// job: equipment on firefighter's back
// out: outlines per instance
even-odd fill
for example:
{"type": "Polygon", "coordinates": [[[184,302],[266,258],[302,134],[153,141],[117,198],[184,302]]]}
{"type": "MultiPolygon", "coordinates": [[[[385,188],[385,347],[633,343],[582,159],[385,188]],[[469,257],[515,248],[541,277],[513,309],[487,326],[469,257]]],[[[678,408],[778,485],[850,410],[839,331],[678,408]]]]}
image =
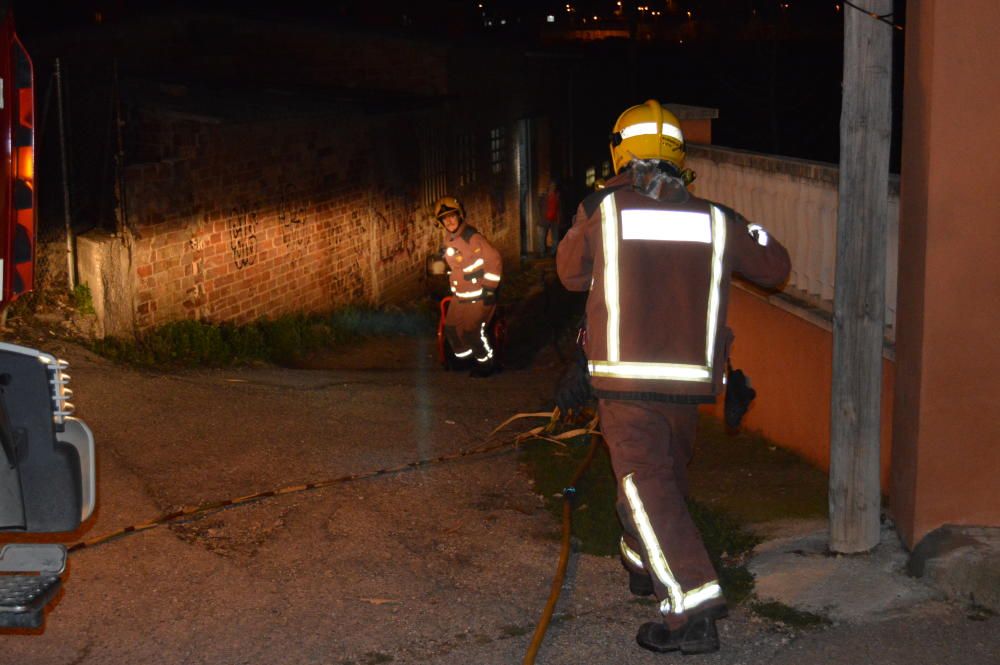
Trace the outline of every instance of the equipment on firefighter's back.
{"type": "Polygon", "coordinates": [[[727,360],[727,374],[726,391],[724,403],[724,415],[726,425],[732,429],[738,429],[745,414],[756,395],[756,391],[751,385],[750,378],[740,369],[734,370],[727,360]]]}
{"type": "Polygon", "coordinates": [[[561,414],[579,413],[593,398],[588,362],[584,349],[586,341],[586,317],[582,317],[579,325],[573,359],[558,382],[556,394],[556,403],[561,414]]]}
{"type": "Polygon", "coordinates": [[[593,397],[589,379],[587,359],[582,349],[577,348],[573,359],[558,382],[556,396],[556,404],[561,414],[579,413],[593,397]]]}

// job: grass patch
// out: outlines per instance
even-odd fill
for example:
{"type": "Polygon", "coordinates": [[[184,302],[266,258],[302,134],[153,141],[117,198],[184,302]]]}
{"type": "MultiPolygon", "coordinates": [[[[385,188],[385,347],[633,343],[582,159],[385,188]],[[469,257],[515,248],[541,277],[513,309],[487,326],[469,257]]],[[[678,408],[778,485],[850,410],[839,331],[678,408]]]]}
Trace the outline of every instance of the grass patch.
{"type": "Polygon", "coordinates": [[[109,338],[92,342],[91,347],[96,353],[116,361],[141,366],[224,366],[253,362],[294,363],[311,352],[353,342],[367,337],[387,335],[424,335],[433,330],[435,313],[429,308],[416,306],[409,308],[344,308],[326,315],[288,315],[272,319],[264,319],[242,326],[225,323],[218,324],[196,321],[177,321],[152,329],[133,339],[109,338]]]}
{"type": "MultiPolygon", "coordinates": [[[[704,414],[700,419],[694,461],[689,468],[692,494],[688,505],[692,518],[701,534],[710,557],[720,576],[720,583],[729,601],[735,603],[745,602],[753,594],[754,580],[746,565],[748,557],[760,539],[745,528],[746,524],[777,519],[823,517],[827,509],[827,480],[825,475],[793,454],[778,447],[758,433],[746,432],[730,436],[720,421],[704,414]]],[[[573,519],[573,531],[584,553],[602,556],[617,556],[620,530],[615,509],[616,489],[608,453],[603,444],[579,484],[573,519]]],[[[522,449],[521,460],[554,517],[561,520],[562,502],[561,493],[586,454],[588,443],[581,437],[564,447],[539,441],[522,449]]]]}
{"type": "Polygon", "coordinates": [[[820,615],[796,609],[776,601],[769,602],[751,602],[748,607],[758,615],[771,620],[779,622],[791,627],[807,629],[823,627],[831,624],[830,620],[820,615]]]}
{"type": "Polygon", "coordinates": [[[689,473],[693,498],[710,508],[729,514],[745,524],[782,519],[824,518],[828,510],[828,482],[826,474],[792,453],[779,447],[758,432],[742,431],[734,435],[728,434],[722,422],[711,415],[702,414],[698,428],[698,439],[689,473]]]}
{"type": "MultiPolygon", "coordinates": [[[[573,513],[573,535],[578,539],[581,552],[600,556],[617,556],[620,530],[615,509],[616,487],[606,446],[599,444],[589,468],[578,483],[573,513]]],[[[562,520],[562,493],[585,457],[589,446],[589,437],[577,437],[563,446],[541,441],[535,441],[522,448],[521,461],[535,485],[535,490],[545,498],[546,507],[556,520],[562,520]]]]}

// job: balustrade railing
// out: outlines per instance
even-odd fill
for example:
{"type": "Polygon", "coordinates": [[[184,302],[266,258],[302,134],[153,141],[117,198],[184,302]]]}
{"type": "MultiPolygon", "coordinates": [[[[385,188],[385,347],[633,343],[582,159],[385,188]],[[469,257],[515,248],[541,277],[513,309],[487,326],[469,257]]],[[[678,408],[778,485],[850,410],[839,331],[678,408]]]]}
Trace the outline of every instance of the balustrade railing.
{"type": "MultiPolygon", "coordinates": [[[[825,311],[831,312],[834,293],[838,199],[838,167],[829,164],[710,146],[690,145],[686,164],[699,174],[693,188],[696,195],[731,206],[747,218],[764,226],[786,246],[792,258],[792,271],[787,290],[789,294],[825,311]]],[[[885,315],[886,337],[893,341],[895,320],[899,208],[898,177],[891,176],[887,224],[885,315]]]]}

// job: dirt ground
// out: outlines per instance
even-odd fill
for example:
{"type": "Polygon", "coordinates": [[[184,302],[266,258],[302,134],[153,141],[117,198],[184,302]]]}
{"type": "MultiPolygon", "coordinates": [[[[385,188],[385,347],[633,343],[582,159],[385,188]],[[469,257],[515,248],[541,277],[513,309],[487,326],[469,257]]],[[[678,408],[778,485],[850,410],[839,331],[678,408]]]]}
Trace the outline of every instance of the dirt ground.
{"type": "MultiPolygon", "coordinates": [[[[1,635],[0,662],[22,665],[170,663],[226,665],[261,663],[504,665],[520,663],[548,594],[557,559],[559,525],[545,509],[512,452],[500,452],[253,502],[124,537],[72,554],[63,592],[48,615],[45,630],[1,635]]],[[[252,368],[161,372],[140,371],[116,366],[76,346],[56,341],[46,348],[69,359],[79,414],[95,431],[99,455],[99,509],[76,537],[89,538],[142,522],[180,507],[382,468],[480,446],[494,427],[514,413],[551,409],[559,359],[544,350],[529,367],[481,380],[438,368],[434,356],[433,339],[387,338],[313,359],[312,369],[252,368]]],[[[720,626],[724,647],[719,653],[695,659],[701,663],[865,662],[882,653],[882,662],[939,663],[958,638],[965,647],[955,662],[997,663],[990,622],[967,622],[946,605],[933,604],[862,630],[836,625],[822,632],[803,632],[755,617],[739,607],[720,626]]],[[[681,657],[650,654],[633,644],[636,627],[657,615],[651,604],[630,597],[617,559],[575,555],[539,664],[657,663],[681,657]]]]}

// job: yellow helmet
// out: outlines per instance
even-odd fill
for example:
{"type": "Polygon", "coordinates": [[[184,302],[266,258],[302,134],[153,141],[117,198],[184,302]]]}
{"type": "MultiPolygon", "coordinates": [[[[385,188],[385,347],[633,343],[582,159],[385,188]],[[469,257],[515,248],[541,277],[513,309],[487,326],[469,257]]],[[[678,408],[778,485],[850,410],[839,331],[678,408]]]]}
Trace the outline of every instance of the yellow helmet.
{"type": "Polygon", "coordinates": [[[452,213],[457,213],[462,222],[465,218],[465,210],[463,205],[456,197],[450,196],[444,196],[435,201],[433,206],[434,216],[439,225],[442,224],[442,221],[445,216],[452,213]]]}
{"type": "Polygon", "coordinates": [[[673,164],[679,173],[683,171],[685,155],[685,144],[679,121],[673,113],[663,107],[658,101],[650,99],[641,105],[633,106],[622,113],[615,124],[611,136],[610,146],[613,166],[616,173],[620,172],[632,159],[658,159],[673,164]]]}

